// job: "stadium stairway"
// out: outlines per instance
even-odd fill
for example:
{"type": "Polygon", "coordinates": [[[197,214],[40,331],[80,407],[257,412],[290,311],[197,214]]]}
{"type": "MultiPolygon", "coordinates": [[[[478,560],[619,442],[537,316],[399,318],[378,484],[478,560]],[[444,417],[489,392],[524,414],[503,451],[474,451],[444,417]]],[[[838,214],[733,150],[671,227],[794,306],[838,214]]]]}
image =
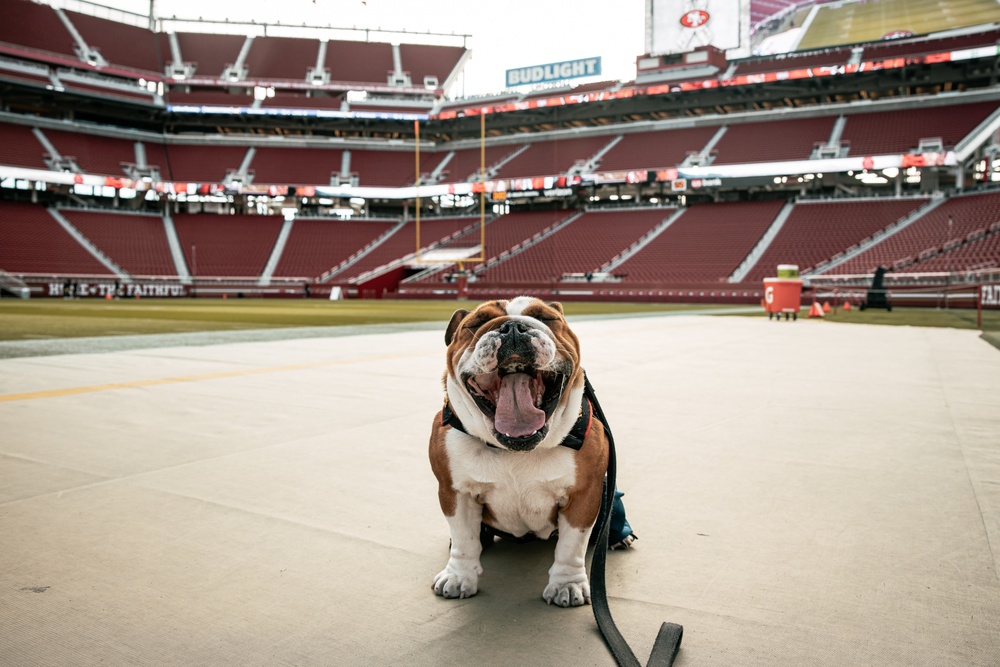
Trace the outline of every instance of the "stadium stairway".
{"type": "Polygon", "coordinates": [[[271,279],[284,251],[294,223],[294,219],[286,219],[283,224],[271,253],[261,275],[258,280],[258,285],[263,286],[270,285],[271,279]]]}
{"type": "Polygon", "coordinates": [[[1,269],[0,270],[0,294],[5,292],[22,299],[26,299],[30,298],[30,289],[26,283],[16,276],[12,275],[1,269]]]}
{"type": "Polygon", "coordinates": [[[47,208],[46,210],[67,233],[74,239],[96,259],[118,277],[123,280],[129,281],[132,277],[106,255],[85,236],[67,219],[55,208],[47,208]]]}
{"type": "Polygon", "coordinates": [[[180,242],[173,220],[168,210],[163,215],[164,229],[171,254],[178,276],[182,284],[190,284],[192,279],[186,263],[180,242]]]}
{"type": "Polygon", "coordinates": [[[687,209],[685,208],[678,208],[664,220],[645,235],[637,240],[631,247],[598,269],[598,273],[609,273],[624,263],[634,255],[639,252],[647,245],[673,224],[687,209]]]}
{"type": "Polygon", "coordinates": [[[794,201],[789,201],[781,210],[775,218],[771,225],[745,259],[729,277],[727,281],[731,283],[743,282],[746,277],[756,265],[786,222],[794,207],[794,201]]]}
{"type": "Polygon", "coordinates": [[[942,194],[937,192],[930,201],[906,217],[889,225],[880,233],[873,234],[868,240],[861,243],[825,264],[821,264],[809,271],[804,271],[802,275],[814,276],[821,275],[854,258],[906,228],[942,204],[948,199],[942,194]]]}
{"type": "Polygon", "coordinates": [[[398,232],[407,224],[407,220],[400,220],[398,224],[371,243],[366,246],[345,260],[325,274],[321,276],[318,282],[323,283],[330,282],[333,278],[342,273],[398,232]]]}
{"type": "Polygon", "coordinates": [[[571,224],[583,215],[583,211],[578,211],[568,217],[561,220],[544,231],[539,235],[530,239],[518,246],[502,253],[481,265],[474,270],[474,275],[479,276],[488,270],[505,262],[520,254],[529,248],[543,241],[571,224]]]}

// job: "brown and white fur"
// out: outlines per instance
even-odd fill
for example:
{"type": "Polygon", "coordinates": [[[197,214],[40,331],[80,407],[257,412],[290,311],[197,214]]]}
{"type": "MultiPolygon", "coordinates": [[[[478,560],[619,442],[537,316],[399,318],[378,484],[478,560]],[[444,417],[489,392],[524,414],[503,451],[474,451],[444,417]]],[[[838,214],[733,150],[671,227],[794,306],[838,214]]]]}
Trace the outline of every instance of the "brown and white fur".
{"type": "Polygon", "coordinates": [[[446,332],[447,354],[444,380],[447,402],[467,433],[443,422],[439,412],[432,428],[429,450],[431,466],[439,484],[439,501],[452,533],[450,555],[445,568],[434,577],[433,591],[444,598],[464,598],[477,594],[481,570],[480,522],[519,538],[531,534],[546,540],[558,531],[554,559],[542,595],[547,603],[564,607],[590,604],[590,588],[585,563],[588,541],[599,512],[607,460],[607,442],[603,426],[594,418],[579,451],[560,445],[579,417],[584,390],[579,341],[566,322],[561,305],[527,297],[483,303],[470,312],[460,309],[454,313],[446,332]]]}

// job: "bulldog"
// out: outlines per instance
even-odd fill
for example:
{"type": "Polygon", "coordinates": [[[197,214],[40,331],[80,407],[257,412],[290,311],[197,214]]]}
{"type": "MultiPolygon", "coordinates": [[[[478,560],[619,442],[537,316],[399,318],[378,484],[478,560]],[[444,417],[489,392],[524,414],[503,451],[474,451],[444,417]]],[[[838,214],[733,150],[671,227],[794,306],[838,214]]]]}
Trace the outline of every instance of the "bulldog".
{"type": "Polygon", "coordinates": [[[548,603],[563,607],[591,604],[591,593],[585,563],[588,541],[599,513],[608,458],[608,444],[604,428],[584,394],[584,372],[580,365],[580,342],[566,322],[561,305],[527,297],[487,302],[470,311],[458,309],[446,328],[445,406],[434,419],[429,446],[430,465],[437,479],[439,503],[450,527],[451,545],[447,565],[433,578],[433,592],[446,598],[468,598],[478,592],[482,548],[496,534],[506,537],[547,539],[557,535],[553,562],[541,597],[548,603]]]}

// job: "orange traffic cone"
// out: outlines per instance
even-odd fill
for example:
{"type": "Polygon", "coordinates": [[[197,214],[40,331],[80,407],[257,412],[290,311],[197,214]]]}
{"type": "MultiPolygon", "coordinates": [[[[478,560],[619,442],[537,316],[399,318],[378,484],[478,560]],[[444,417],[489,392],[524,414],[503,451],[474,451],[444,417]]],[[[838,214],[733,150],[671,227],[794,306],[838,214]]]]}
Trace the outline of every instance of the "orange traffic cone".
{"type": "Polygon", "coordinates": [[[822,310],[825,314],[831,312],[831,308],[828,301],[823,303],[822,310]]]}
{"type": "Polygon", "coordinates": [[[817,301],[813,303],[808,314],[809,319],[814,317],[823,318],[824,316],[824,310],[817,301]]]}
{"type": "Polygon", "coordinates": [[[845,301],[842,306],[843,310],[848,311],[852,309],[851,303],[849,301],[845,301]]]}

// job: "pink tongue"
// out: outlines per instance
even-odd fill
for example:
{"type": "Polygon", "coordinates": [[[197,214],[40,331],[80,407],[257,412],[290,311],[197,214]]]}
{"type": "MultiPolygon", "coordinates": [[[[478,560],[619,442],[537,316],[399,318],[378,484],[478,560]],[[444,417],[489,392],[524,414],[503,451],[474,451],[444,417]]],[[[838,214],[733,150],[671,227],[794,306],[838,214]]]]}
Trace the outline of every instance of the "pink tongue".
{"type": "Polygon", "coordinates": [[[532,377],[525,373],[513,373],[502,377],[497,402],[494,424],[497,432],[516,437],[527,437],[545,425],[545,413],[535,407],[532,386],[532,377]]]}

